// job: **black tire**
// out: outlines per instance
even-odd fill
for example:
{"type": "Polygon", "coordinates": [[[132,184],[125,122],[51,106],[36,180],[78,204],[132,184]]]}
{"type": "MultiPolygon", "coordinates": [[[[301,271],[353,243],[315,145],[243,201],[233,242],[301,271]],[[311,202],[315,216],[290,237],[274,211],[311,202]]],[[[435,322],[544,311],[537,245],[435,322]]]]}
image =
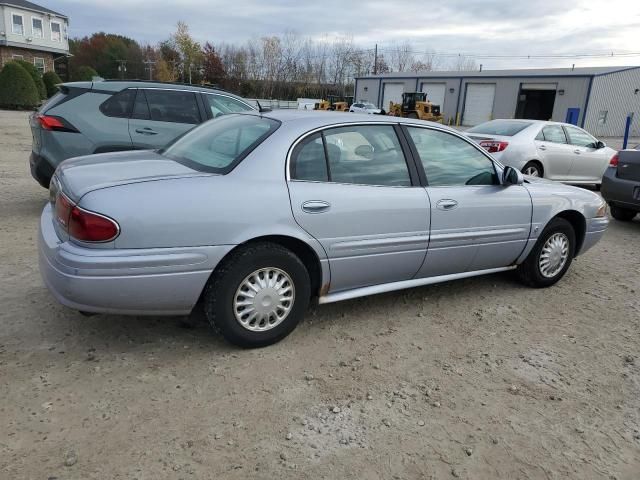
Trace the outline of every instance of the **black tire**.
{"type": "Polygon", "coordinates": [[[212,328],[222,334],[225,339],[231,343],[244,348],[262,347],[276,343],[291,333],[304,316],[310,301],[310,280],[308,271],[300,259],[289,250],[277,244],[264,242],[241,247],[231,254],[214,273],[205,289],[203,300],[205,314],[212,328]],[[281,323],[267,331],[253,331],[246,328],[236,319],[234,312],[234,297],[238,288],[246,277],[260,269],[270,267],[280,269],[291,278],[294,289],[293,304],[289,313],[281,323]]]}
{"type": "Polygon", "coordinates": [[[610,210],[612,217],[620,221],[630,221],[636,216],[637,212],[633,210],[618,207],[611,205],[610,210]]]}
{"type": "Polygon", "coordinates": [[[531,176],[536,176],[542,178],[543,178],[544,174],[544,172],[542,166],[539,162],[535,161],[530,161],[521,169],[522,173],[527,175],[531,175],[531,173],[524,173],[531,170],[533,170],[537,171],[537,175],[533,175],[531,176]]]}
{"type": "Polygon", "coordinates": [[[575,232],[571,224],[566,220],[562,218],[553,218],[543,231],[538,240],[526,259],[517,269],[517,273],[521,281],[526,285],[536,288],[542,288],[551,286],[558,282],[565,274],[572,262],[575,252],[576,241],[575,232]],[[543,275],[540,268],[539,262],[542,251],[545,244],[549,238],[558,233],[564,234],[568,240],[569,245],[568,252],[568,257],[563,267],[551,277],[543,275]]]}

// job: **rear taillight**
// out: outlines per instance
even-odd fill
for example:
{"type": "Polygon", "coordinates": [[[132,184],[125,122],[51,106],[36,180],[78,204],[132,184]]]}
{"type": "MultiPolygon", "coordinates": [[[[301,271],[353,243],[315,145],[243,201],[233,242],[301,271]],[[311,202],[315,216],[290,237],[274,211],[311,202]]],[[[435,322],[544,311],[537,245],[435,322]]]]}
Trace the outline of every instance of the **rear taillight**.
{"type": "Polygon", "coordinates": [[[62,193],[58,193],[56,198],[55,211],[57,220],[63,229],[73,238],[81,241],[90,242],[106,242],[115,239],[119,233],[119,225],[112,219],[103,215],[83,209],[74,204],[67,196],[62,193]]]}
{"type": "Polygon", "coordinates": [[[617,167],[618,165],[619,159],[619,155],[617,151],[610,160],[609,165],[611,167],[617,167]]]}
{"type": "Polygon", "coordinates": [[[56,116],[52,116],[39,114],[36,117],[39,122],[41,126],[44,130],[54,131],[71,132],[76,133],[79,131],[67,121],[61,117],[56,116]]]}
{"type": "Polygon", "coordinates": [[[483,140],[479,142],[479,145],[489,152],[491,153],[495,153],[504,151],[508,147],[508,142],[502,141],[483,140]]]}

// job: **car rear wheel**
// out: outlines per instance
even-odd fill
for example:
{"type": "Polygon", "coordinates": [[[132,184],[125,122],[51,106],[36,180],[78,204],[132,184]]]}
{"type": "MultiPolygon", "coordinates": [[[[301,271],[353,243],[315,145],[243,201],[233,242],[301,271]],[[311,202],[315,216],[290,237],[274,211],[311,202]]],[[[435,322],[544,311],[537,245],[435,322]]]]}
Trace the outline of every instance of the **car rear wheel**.
{"type": "Polygon", "coordinates": [[[637,212],[632,210],[627,209],[618,207],[611,205],[610,209],[612,217],[620,221],[630,221],[636,216],[637,212]]]}
{"type": "Polygon", "coordinates": [[[221,333],[228,342],[247,348],[266,346],[277,342],[287,336],[297,325],[304,315],[310,301],[310,279],[307,269],[298,257],[290,251],[279,245],[271,243],[260,243],[239,248],[231,254],[215,272],[205,290],[204,297],[204,306],[206,317],[213,328],[221,333]]]}
{"type": "Polygon", "coordinates": [[[530,161],[522,168],[522,174],[527,175],[534,177],[543,177],[543,171],[542,167],[538,162],[530,161]]]}
{"type": "Polygon", "coordinates": [[[571,224],[563,218],[556,218],[551,220],[540,236],[533,249],[523,263],[518,266],[517,273],[522,282],[529,286],[537,288],[547,287],[553,285],[563,277],[570,266],[575,252],[575,232],[571,224]]]}

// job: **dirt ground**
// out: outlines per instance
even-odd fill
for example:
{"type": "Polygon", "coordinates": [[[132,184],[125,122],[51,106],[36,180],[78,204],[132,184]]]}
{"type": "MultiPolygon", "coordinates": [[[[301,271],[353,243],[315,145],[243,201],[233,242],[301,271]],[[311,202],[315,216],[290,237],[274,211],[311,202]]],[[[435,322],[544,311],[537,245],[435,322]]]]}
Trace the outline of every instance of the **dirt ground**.
{"type": "Polygon", "coordinates": [[[576,261],[563,281],[548,290],[532,290],[519,285],[509,273],[382,295],[315,308],[291,336],[276,346],[247,352],[230,347],[201,324],[185,329],[179,318],[103,316],[87,318],[56,303],[42,283],[38,271],[36,245],[38,218],[48,194],[30,178],[27,160],[31,142],[25,113],[0,112],[0,479],[448,479],[639,479],[640,467],[640,218],[628,224],[613,221],[602,243],[576,261]]]}

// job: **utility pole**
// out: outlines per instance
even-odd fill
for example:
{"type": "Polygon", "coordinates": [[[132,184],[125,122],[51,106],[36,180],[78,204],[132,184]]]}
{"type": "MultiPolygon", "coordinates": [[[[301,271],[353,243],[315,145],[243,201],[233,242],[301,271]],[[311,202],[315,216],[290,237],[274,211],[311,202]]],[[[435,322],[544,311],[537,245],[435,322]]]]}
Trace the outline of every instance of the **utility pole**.
{"type": "Polygon", "coordinates": [[[373,74],[375,75],[377,74],[378,58],[378,47],[376,42],[375,46],[374,57],[374,61],[373,74]]]}
{"type": "Polygon", "coordinates": [[[150,81],[153,80],[153,73],[154,65],[157,63],[154,61],[150,60],[146,60],[142,62],[146,65],[144,69],[148,69],[149,73],[149,79],[150,81]]]}
{"type": "Polygon", "coordinates": [[[127,61],[125,60],[116,60],[116,61],[119,65],[118,64],[118,69],[120,76],[121,79],[124,79],[125,74],[126,70],[126,65],[127,61]]]}

